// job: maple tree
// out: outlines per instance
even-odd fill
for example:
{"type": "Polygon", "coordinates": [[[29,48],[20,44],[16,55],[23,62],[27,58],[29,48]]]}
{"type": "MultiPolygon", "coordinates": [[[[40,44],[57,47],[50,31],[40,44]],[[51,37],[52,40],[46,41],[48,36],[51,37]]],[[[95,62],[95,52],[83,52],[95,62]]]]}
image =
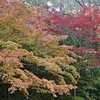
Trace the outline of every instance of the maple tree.
{"type": "MultiPolygon", "coordinates": [[[[45,19],[47,20],[45,20],[49,26],[48,33],[61,34],[67,34],[69,37],[69,41],[70,39],[69,43],[70,45],[71,43],[74,47],[73,51],[77,54],[80,54],[84,59],[88,59],[89,62],[91,63],[90,66],[100,66],[100,59],[99,61],[100,57],[100,10],[98,6],[91,4],[87,5],[89,6],[82,6],[83,8],[84,9],[80,11],[80,12],[76,14],[72,14],[70,13],[66,15],[64,15],[60,13],[55,11],[51,11],[51,13],[49,10],[48,18],[45,19]],[[87,58],[84,58],[84,57],[84,53],[90,55],[87,57],[86,55],[87,58]],[[91,56],[90,59],[89,57],[92,53],[93,57],[92,55],[93,58],[91,60],[91,56]],[[92,62],[93,60],[94,58],[94,62],[92,62]],[[83,52],[83,56],[82,54],[83,52]]],[[[64,42],[63,43],[68,44],[68,42],[66,43],[66,41],[64,42]]]]}
{"type": "MultiPolygon", "coordinates": [[[[70,37],[68,39],[63,41],[63,40],[59,43],[62,44],[73,45],[74,47],[72,51],[78,55],[79,55],[79,59],[78,57],[77,62],[75,65],[80,74],[81,77],[78,83],[77,95],[75,99],[78,100],[90,99],[99,100],[99,79],[100,61],[100,10],[99,6],[90,3],[88,6],[82,5],[82,7],[83,7],[81,11],[75,14],[70,13],[66,15],[64,15],[58,12],[54,11],[49,12],[48,17],[45,21],[47,22],[49,29],[48,28],[48,33],[53,34],[66,34],[70,37]]],[[[72,100],[74,99],[72,95],[70,99],[68,100],[72,100]]],[[[45,10],[48,11],[48,9],[45,10]]]]}
{"type": "Polygon", "coordinates": [[[13,92],[19,91],[23,92],[25,96],[28,96],[28,89],[35,90],[38,92],[43,93],[53,94],[53,96],[57,96],[57,94],[61,95],[66,94],[71,90],[77,88],[76,84],[80,76],[75,67],[71,65],[73,63],[77,61],[74,58],[74,53],[70,50],[72,47],[64,45],[59,45],[59,41],[65,39],[69,36],[63,35],[56,35],[48,34],[47,30],[48,28],[42,16],[40,8],[35,6],[28,6],[18,1],[9,2],[5,0],[1,0],[0,3],[0,79],[3,85],[4,84],[9,84],[8,89],[10,93],[15,93],[13,92]]]}

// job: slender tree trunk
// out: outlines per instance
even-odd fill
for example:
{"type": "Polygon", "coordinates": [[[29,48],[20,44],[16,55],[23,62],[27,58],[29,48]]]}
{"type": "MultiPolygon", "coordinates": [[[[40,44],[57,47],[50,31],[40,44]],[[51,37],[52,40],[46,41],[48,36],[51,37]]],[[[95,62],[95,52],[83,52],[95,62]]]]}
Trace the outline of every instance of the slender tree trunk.
{"type": "Polygon", "coordinates": [[[74,89],[74,96],[76,99],[76,89],[74,89]]]}

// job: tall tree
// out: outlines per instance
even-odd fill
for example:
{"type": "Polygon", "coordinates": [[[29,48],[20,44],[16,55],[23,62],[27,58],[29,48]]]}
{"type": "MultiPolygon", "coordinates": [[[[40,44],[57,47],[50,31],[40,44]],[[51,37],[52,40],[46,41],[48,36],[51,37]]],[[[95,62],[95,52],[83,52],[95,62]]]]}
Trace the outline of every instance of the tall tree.
{"type": "Polygon", "coordinates": [[[65,39],[68,37],[64,35],[61,36],[48,34],[46,30],[47,26],[44,21],[44,19],[42,16],[40,8],[39,8],[35,6],[28,6],[20,2],[15,1],[11,2],[7,2],[6,0],[1,0],[0,3],[0,55],[0,79],[1,83],[7,87],[9,92],[13,93],[17,91],[21,91],[26,96],[30,95],[29,94],[28,90],[34,90],[38,93],[51,94],[54,96],[66,94],[71,90],[76,88],[77,81],[79,77],[79,73],[76,71],[75,67],[71,65],[72,63],[77,61],[71,56],[73,56],[73,52],[70,51],[71,47],[69,46],[63,45],[59,46],[59,42],[61,39],[65,39]]]}

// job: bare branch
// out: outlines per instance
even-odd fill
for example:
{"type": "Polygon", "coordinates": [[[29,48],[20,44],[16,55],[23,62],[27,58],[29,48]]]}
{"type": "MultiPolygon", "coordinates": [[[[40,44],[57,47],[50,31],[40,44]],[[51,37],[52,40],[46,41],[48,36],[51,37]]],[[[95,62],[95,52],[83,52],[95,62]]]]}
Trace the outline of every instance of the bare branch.
{"type": "Polygon", "coordinates": [[[82,7],[86,7],[84,5],[77,0],[74,1],[76,2],[82,7]]]}

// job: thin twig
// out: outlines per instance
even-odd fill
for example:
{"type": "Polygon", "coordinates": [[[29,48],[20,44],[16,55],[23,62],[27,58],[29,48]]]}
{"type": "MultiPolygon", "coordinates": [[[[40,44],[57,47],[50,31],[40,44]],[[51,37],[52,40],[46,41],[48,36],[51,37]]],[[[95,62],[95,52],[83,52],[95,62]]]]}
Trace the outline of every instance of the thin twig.
{"type": "Polygon", "coordinates": [[[81,7],[85,7],[77,0],[74,1],[77,2],[81,7]]]}

